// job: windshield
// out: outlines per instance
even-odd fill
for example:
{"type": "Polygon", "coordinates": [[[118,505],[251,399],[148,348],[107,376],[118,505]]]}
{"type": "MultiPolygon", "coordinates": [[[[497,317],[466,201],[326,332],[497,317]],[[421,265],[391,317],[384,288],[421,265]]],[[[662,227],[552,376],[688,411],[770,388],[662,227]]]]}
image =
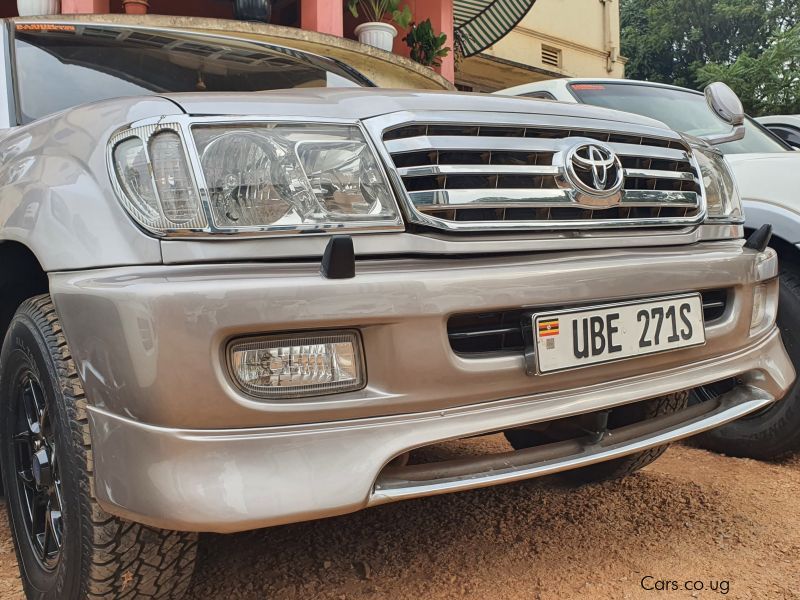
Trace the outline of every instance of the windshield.
{"type": "Polygon", "coordinates": [[[261,44],[247,40],[153,30],[83,25],[19,24],[15,33],[16,77],[22,124],[83,103],[124,96],[161,94],[180,92],[243,92],[308,87],[350,87],[371,85],[367,79],[337,62],[298,51],[261,44]]]}
{"type": "MultiPolygon", "coordinates": [[[[730,132],[730,127],[716,117],[707,104],[704,96],[692,92],[654,86],[635,84],[601,83],[577,83],[570,86],[573,93],[583,103],[634,113],[656,119],[663,122],[674,130],[698,137],[713,134],[730,132]]],[[[782,144],[760,128],[749,118],[745,120],[746,136],[741,140],[716,146],[725,154],[788,152],[782,144]]]]}

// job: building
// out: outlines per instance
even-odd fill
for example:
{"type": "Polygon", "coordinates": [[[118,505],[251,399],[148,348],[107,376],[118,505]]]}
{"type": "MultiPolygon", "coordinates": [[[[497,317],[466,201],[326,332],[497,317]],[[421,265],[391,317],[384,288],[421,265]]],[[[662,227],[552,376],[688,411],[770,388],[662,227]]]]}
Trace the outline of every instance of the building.
{"type": "Polygon", "coordinates": [[[456,82],[459,88],[471,91],[493,91],[529,82],[558,77],[624,77],[625,58],[620,55],[620,23],[619,0],[536,0],[532,8],[507,35],[481,53],[461,61],[456,70],[456,82]]]}
{"type": "MultiPolygon", "coordinates": [[[[619,56],[619,0],[406,0],[418,22],[430,18],[434,28],[447,34],[450,46],[455,45],[458,51],[445,58],[439,72],[463,90],[487,92],[531,81],[561,76],[623,77],[625,59],[619,56]]],[[[303,29],[307,38],[314,32],[353,39],[357,21],[344,10],[344,0],[273,0],[272,24],[303,29]]],[[[234,0],[148,0],[150,14],[234,19],[234,0]]],[[[62,13],[124,13],[123,0],[61,0],[62,13]]],[[[264,37],[286,41],[292,33],[231,21],[230,31],[244,31],[255,38],[262,31],[264,37]]],[[[16,16],[16,0],[0,0],[0,17],[16,16]]],[[[394,54],[408,56],[408,50],[402,40],[403,32],[395,41],[394,54]]],[[[360,50],[342,42],[343,53],[351,58],[360,50]]],[[[313,43],[295,45],[315,51],[313,43]]]]}

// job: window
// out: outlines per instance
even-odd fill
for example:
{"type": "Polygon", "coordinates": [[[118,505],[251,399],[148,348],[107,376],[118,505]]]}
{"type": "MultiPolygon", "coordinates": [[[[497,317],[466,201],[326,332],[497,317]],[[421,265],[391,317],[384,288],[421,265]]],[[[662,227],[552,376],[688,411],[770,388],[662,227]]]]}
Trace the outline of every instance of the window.
{"type": "Polygon", "coordinates": [[[557,68],[561,68],[561,61],[562,51],[557,48],[543,44],[542,47],[541,58],[543,64],[557,68]]]}
{"type": "Polygon", "coordinates": [[[795,148],[800,149],[800,128],[789,125],[765,124],[766,128],[785,142],[795,148]]]}
{"type": "Polygon", "coordinates": [[[455,86],[458,91],[472,93],[491,93],[496,90],[488,88],[479,84],[466,82],[462,82],[456,81],[455,86]]]}
{"type": "MultiPolygon", "coordinates": [[[[674,88],[634,83],[603,83],[584,82],[570,84],[570,90],[580,102],[642,115],[661,121],[674,130],[698,137],[729,132],[731,128],[717,117],[709,108],[703,94],[674,88]]],[[[742,140],[721,144],[717,147],[724,153],[729,154],[784,152],[790,149],[780,141],[748,117],[745,121],[746,135],[742,140]]]]}
{"type": "Polygon", "coordinates": [[[524,97],[547,100],[552,100],[552,101],[556,100],[555,96],[551,93],[546,91],[537,91],[523,94],[524,97]]]}
{"type": "Polygon", "coordinates": [[[243,92],[305,87],[347,87],[372,85],[363,76],[335,61],[301,52],[234,38],[108,26],[30,25],[20,23],[15,27],[15,71],[22,123],[26,123],[64,109],[90,102],[125,96],[165,94],[181,92],[243,92]]]}

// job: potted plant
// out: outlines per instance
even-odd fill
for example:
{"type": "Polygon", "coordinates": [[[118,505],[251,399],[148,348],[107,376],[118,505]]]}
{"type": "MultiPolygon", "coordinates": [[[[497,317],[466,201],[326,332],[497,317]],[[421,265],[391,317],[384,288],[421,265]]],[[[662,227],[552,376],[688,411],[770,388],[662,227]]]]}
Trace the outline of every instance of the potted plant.
{"type": "Polygon", "coordinates": [[[126,14],[137,14],[139,15],[147,13],[149,8],[149,0],[123,0],[123,4],[126,14]]]}
{"type": "Polygon", "coordinates": [[[17,0],[18,12],[19,16],[30,16],[43,15],[60,14],[60,0],[17,0]]]}
{"type": "Polygon", "coordinates": [[[272,9],[272,0],[234,0],[234,14],[236,19],[246,21],[250,21],[269,22],[271,17],[272,9]]]}
{"type": "Polygon", "coordinates": [[[390,19],[400,27],[404,29],[408,27],[413,16],[407,4],[401,10],[400,5],[401,0],[348,0],[348,8],[352,15],[358,18],[361,12],[367,21],[354,28],[360,42],[387,51],[391,51],[394,39],[397,35],[397,29],[385,20],[390,19]]]}
{"type": "Polygon", "coordinates": [[[450,48],[445,46],[448,36],[444,33],[437,35],[434,31],[431,21],[429,19],[419,24],[412,24],[407,35],[403,38],[410,50],[410,55],[411,59],[422,65],[430,67],[437,67],[441,66],[441,59],[449,54],[450,48]]]}

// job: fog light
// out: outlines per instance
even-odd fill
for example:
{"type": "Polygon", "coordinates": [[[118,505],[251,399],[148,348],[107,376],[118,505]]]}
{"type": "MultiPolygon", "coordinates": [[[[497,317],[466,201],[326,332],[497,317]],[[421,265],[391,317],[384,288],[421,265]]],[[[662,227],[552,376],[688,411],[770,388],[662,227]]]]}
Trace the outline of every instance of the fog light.
{"type": "Polygon", "coordinates": [[[365,376],[359,334],[353,331],[310,334],[295,334],[244,339],[235,341],[229,347],[230,370],[235,381],[245,392],[253,396],[270,399],[294,399],[357,390],[365,387],[365,376]]]}

